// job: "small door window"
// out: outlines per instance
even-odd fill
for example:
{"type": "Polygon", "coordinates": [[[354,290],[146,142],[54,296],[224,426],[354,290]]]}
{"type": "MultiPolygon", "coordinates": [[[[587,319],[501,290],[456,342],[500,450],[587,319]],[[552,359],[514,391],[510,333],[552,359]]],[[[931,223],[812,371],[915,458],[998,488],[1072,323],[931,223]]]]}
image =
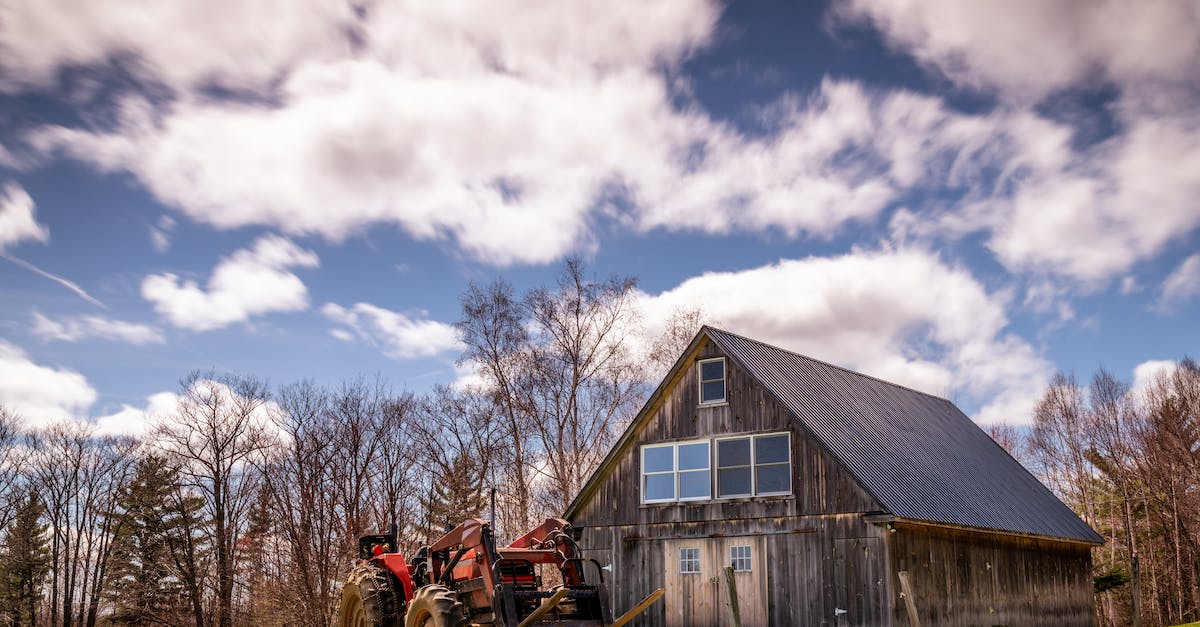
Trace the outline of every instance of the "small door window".
{"type": "Polygon", "coordinates": [[[741,546],[731,546],[729,551],[730,553],[730,562],[735,572],[750,572],[752,569],[752,553],[751,546],[747,545],[741,546]]]}
{"type": "Polygon", "coordinates": [[[680,548],[680,557],[679,572],[685,574],[701,573],[700,552],[700,548],[680,548]]]}

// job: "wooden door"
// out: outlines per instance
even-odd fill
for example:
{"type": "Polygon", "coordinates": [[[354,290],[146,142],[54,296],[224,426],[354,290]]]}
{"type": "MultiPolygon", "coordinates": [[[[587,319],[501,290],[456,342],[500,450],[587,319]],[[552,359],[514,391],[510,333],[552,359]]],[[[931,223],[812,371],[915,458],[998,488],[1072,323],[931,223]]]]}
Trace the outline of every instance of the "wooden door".
{"type": "Polygon", "coordinates": [[[884,570],[884,558],[882,543],[877,538],[851,538],[834,540],[835,626],[882,625],[890,623],[890,615],[886,612],[887,602],[886,574],[884,570]]]}
{"type": "Polygon", "coordinates": [[[741,627],[765,627],[769,620],[767,592],[768,571],[765,550],[765,538],[761,536],[723,538],[710,540],[714,547],[713,553],[719,560],[715,563],[717,574],[720,579],[718,605],[719,625],[732,627],[730,593],[724,571],[725,566],[735,566],[734,579],[741,627]]]}
{"type": "Polygon", "coordinates": [[[714,626],[719,624],[717,600],[721,588],[720,580],[717,576],[715,564],[719,558],[715,555],[713,539],[663,540],[664,560],[665,614],[667,627],[683,627],[714,626]]]}

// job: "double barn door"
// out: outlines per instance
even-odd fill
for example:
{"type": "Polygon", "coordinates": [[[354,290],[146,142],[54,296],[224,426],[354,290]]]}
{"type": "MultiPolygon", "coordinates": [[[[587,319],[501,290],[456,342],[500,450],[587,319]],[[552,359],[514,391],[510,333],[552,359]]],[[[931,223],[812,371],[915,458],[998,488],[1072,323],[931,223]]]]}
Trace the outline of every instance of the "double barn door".
{"type": "Polygon", "coordinates": [[[751,627],[767,624],[767,570],[764,563],[764,538],[759,536],[663,540],[666,594],[664,598],[665,603],[666,623],[669,627],[732,626],[730,590],[725,574],[725,567],[733,565],[740,619],[742,627],[751,627]]]}

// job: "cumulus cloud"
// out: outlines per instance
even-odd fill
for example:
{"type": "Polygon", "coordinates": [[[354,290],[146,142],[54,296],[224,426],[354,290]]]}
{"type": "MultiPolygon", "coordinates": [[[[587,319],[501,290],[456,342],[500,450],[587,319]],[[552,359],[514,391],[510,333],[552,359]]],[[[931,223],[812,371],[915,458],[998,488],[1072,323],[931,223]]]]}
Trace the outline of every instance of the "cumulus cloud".
{"type": "Polygon", "coordinates": [[[217,329],[266,313],[299,311],[308,307],[308,292],[303,282],[289,269],[315,267],[320,264],[317,255],[282,237],[270,235],[257,239],[250,248],[239,250],[219,262],[204,288],[190,280],[182,280],[174,274],[151,275],[142,280],[141,295],[153,304],[156,311],[176,326],[198,331],[217,329]]]}
{"type": "Polygon", "coordinates": [[[161,392],[147,396],[145,407],[139,407],[123,404],[119,411],[95,418],[97,432],[102,435],[116,435],[145,436],[157,421],[171,414],[176,410],[180,398],[177,394],[170,392],[161,392]]]}
{"type": "Polygon", "coordinates": [[[1169,360],[1147,360],[1137,365],[1133,370],[1134,378],[1130,388],[1132,397],[1139,402],[1144,401],[1151,385],[1161,377],[1170,375],[1176,369],[1176,362],[1169,360]]]}
{"type": "Polygon", "coordinates": [[[1129,269],[1136,262],[1156,255],[1170,242],[1186,237],[1200,225],[1196,202],[1200,189],[1200,117],[1195,113],[1200,77],[1194,61],[1200,54],[1200,14],[1190,2],[1118,0],[1028,0],[961,3],[952,0],[906,1],[840,0],[832,11],[839,20],[872,25],[895,47],[962,86],[993,92],[1018,112],[1056,92],[1106,83],[1116,87],[1117,95],[1110,108],[1116,133],[1099,143],[1080,142],[1070,122],[1054,123],[1032,116],[1012,119],[997,137],[1017,137],[1044,160],[1015,168],[998,163],[1005,176],[990,182],[998,193],[963,198],[956,210],[932,221],[944,230],[983,230],[991,233],[987,244],[1010,271],[1070,277],[1092,285],[1129,269]]]}
{"type": "Polygon", "coordinates": [[[68,317],[61,320],[53,320],[35,311],[32,332],[44,341],[53,341],[76,342],[90,338],[97,338],[118,341],[136,345],[153,344],[162,344],[165,340],[161,331],[151,326],[91,315],[68,317]]]}
{"type": "Polygon", "coordinates": [[[1101,79],[1131,85],[1148,81],[1193,81],[1197,78],[1195,61],[1200,55],[1200,14],[1193,3],[1162,0],[991,0],[965,3],[954,0],[840,0],[834,7],[835,15],[845,20],[869,23],[879,30],[891,44],[963,86],[994,89],[1023,98],[1039,98],[1055,90],[1101,79]]]}
{"type": "Polygon", "coordinates": [[[74,417],[87,410],[96,399],[97,393],[82,374],[69,369],[37,364],[21,348],[6,341],[0,339],[0,403],[26,419],[28,426],[35,427],[57,420],[74,417]]]}
{"type": "MultiPolygon", "coordinates": [[[[312,11],[297,6],[286,23],[262,32],[248,16],[229,29],[181,29],[183,42],[159,42],[148,32],[130,29],[120,11],[94,16],[96,29],[43,20],[26,30],[67,30],[10,45],[30,82],[67,63],[89,63],[126,50],[142,61],[142,69],[177,87],[174,99],[124,99],[113,127],[43,127],[25,138],[39,151],[60,151],[106,170],[130,171],[160,200],[196,221],[225,229],[254,225],[339,241],[380,223],[397,226],[416,239],[445,242],[473,259],[496,265],[550,262],[571,251],[594,249],[597,223],[606,219],[636,230],[670,229],[714,233],[778,231],[789,237],[832,237],[850,224],[872,225],[889,213],[900,240],[984,233],[989,249],[1011,272],[1070,278],[1093,286],[1124,271],[1199,227],[1200,170],[1200,118],[1190,106],[1141,99],[1129,88],[1113,108],[1120,132],[1098,144],[1079,143],[1071,122],[1042,116],[1016,99],[985,113],[963,114],[937,98],[900,90],[876,93],[854,82],[826,80],[810,94],[791,94],[761,111],[762,133],[748,134],[710,115],[687,96],[679,63],[712,40],[720,8],[706,0],[671,0],[650,6],[632,1],[521,4],[512,1],[442,4],[378,0],[355,12],[341,6],[312,11]],[[195,85],[211,82],[269,91],[267,98],[221,98],[195,85]],[[235,57],[254,58],[245,69],[189,52],[208,39],[235,57]],[[896,204],[911,197],[915,208],[896,212],[896,204]]],[[[1186,75],[1196,39],[1171,34],[1196,31],[1182,4],[1156,1],[1146,9],[1116,0],[989,3],[968,9],[952,1],[860,3],[848,0],[834,8],[840,18],[874,25],[896,46],[968,85],[1007,90],[1031,83],[1031,98],[1101,72],[1115,80],[1163,80],[1186,75]]],[[[155,8],[162,25],[192,18],[185,8],[155,8]]]]}
{"type": "Polygon", "coordinates": [[[49,230],[43,225],[37,222],[35,215],[36,210],[34,201],[24,188],[17,183],[6,183],[0,193],[0,254],[10,247],[25,241],[47,242],[49,238],[49,230]]]}
{"type": "Polygon", "coordinates": [[[7,6],[0,24],[0,87],[15,90],[54,82],[63,67],[98,65],[120,58],[122,64],[145,77],[164,82],[176,88],[214,84],[229,88],[252,88],[270,80],[301,58],[318,58],[348,51],[347,31],[354,23],[353,3],[316,0],[245,2],[233,0],[163,3],[152,0],[114,0],[102,4],[76,0],[47,0],[20,5],[19,11],[7,6]]]}
{"type": "Polygon", "coordinates": [[[1003,422],[1024,423],[1031,419],[1032,408],[1052,368],[1031,345],[1008,331],[1004,297],[990,294],[968,272],[948,265],[935,256],[918,250],[857,251],[840,257],[790,260],[737,272],[705,273],[662,293],[643,297],[649,335],[653,336],[656,323],[664,323],[674,311],[702,306],[707,314],[722,321],[723,328],[940,396],[950,396],[980,407],[973,417],[981,423],[1003,422]]]}
{"type": "Polygon", "coordinates": [[[320,309],[327,319],[344,326],[330,331],[333,337],[345,341],[350,341],[356,338],[377,348],[394,359],[411,359],[433,356],[447,352],[462,350],[462,344],[457,331],[452,325],[432,320],[410,318],[404,314],[366,303],[356,303],[349,309],[329,302],[320,309]]]}
{"type": "Polygon", "coordinates": [[[1157,309],[1164,312],[1168,312],[1200,294],[1200,254],[1193,254],[1186,259],[1166,278],[1161,287],[1160,294],[1156,304],[1157,309]]]}

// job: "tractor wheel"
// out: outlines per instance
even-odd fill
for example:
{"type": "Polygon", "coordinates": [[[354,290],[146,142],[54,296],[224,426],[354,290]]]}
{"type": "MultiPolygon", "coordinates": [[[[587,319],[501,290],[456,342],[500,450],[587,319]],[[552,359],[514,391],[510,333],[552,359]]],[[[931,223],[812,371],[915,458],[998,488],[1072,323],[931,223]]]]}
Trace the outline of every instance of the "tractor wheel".
{"type": "Polygon", "coordinates": [[[387,573],[383,569],[371,564],[361,564],[352,570],[344,585],[337,623],[338,627],[398,627],[400,624],[402,605],[389,581],[387,573]]]}
{"type": "Polygon", "coordinates": [[[442,585],[427,585],[415,591],[406,615],[405,627],[461,627],[468,624],[465,615],[465,608],[454,593],[442,585]]]}

